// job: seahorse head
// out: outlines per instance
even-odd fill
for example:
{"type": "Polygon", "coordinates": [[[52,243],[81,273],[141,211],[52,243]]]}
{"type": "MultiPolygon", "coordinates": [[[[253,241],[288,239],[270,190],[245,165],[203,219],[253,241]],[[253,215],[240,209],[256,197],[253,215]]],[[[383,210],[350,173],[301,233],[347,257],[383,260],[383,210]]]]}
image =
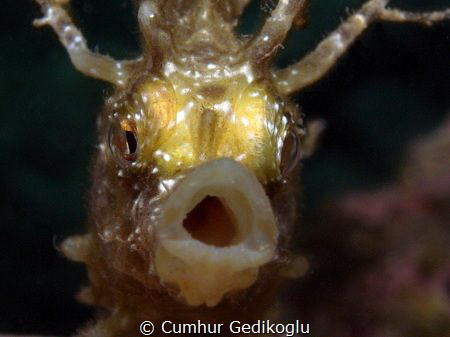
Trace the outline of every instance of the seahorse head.
{"type": "Polygon", "coordinates": [[[286,244],[292,224],[295,205],[292,186],[293,170],[299,160],[302,130],[296,107],[278,93],[266,70],[267,64],[259,52],[260,45],[250,48],[246,39],[239,39],[234,32],[237,9],[229,1],[185,1],[147,2],[141,4],[139,18],[147,52],[141,69],[135,71],[126,88],[118,90],[108,101],[100,120],[100,150],[95,171],[99,173],[92,200],[95,227],[102,239],[94,241],[104,249],[108,245],[108,272],[117,271],[131,276],[149,289],[164,288],[187,305],[196,306],[203,304],[213,308],[223,300],[252,286],[258,281],[261,269],[281,261],[281,247],[286,244]]]}

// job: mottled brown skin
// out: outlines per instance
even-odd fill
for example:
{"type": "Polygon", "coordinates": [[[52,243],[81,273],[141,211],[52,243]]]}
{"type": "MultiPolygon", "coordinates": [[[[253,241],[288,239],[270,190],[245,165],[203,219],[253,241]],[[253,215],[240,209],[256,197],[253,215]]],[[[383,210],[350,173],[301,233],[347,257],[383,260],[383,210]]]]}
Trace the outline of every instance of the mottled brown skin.
{"type": "MultiPolygon", "coordinates": [[[[92,330],[88,328],[83,336],[139,336],[139,324],[145,320],[150,320],[157,326],[165,320],[170,320],[178,323],[187,322],[195,322],[200,318],[202,322],[225,323],[238,319],[242,322],[249,322],[266,317],[266,311],[274,304],[277,287],[280,281],[277,271],[288,260],[289,237],[292,233],[295,216],[295,174],[288,180],[271,182],[265,186],[276,214],[281,232],[277,259],[262,268],[258,282],[248,289],[226,298],[218,305],[212,308],[204,306],[194,307],[185,304],[176,297],[177,291],[161,285],[152,265],[152,254],[153,238],[149,236],[141,236],[137,239],[133,234],[137,226],[144,227],[151,224],[150,216],[152,209],[143,207],[137,209],[133,206],[138,198],[147,204],[159,192],[157,188],[160,177],[147,171],[137,170],[126,171],[123,177],[119,176],[117,163],[111,157],[111,151],[99,148],[93,167],[93,186],[90,193],[89,234],[82,238],[78,252],[88,267],[91,285],[80,294],[84,302],[107,309],[114,308],[119,309],[106,319],[101,319],[92,330]],[[106,230],[114,231],[111,238],[106,238],[101,234],[106,230]],[[126,318],[130,320],[123,328],[120,323],[126,318]],[[121,224],[116,232],[111,224],[121,224]]],[[[110,125],[108,117],[111,113],[107,106],[99,121],[99,144],[107,144],[110,125]]]]}
{"type": "Polygon", "coordinates": [[[292,235],[295,218],[295,187],[301,150],[306,156],[313,147],[317,124],[310,129],[309,139],[304,139],[303,123],[297,108],[289,102],[288,95],[320,79],[337,61],[357,37],[373,20],[410,21],[428,24],[450,17],[450,11],[414,14],[386,8],[388,0],[370,0],[301,61],[285,69],[273,70],[270,62],[292,25],[304,26],[308,1],[298,0],[280,0],[258,34],[249,39],[235,35],[234,28],[239,16],[250,0],[197,0],[140,1],[138,15],[144,48],[144,57],[131,61],[117,61],[89,50],[84,39],[62,7],[67,0],[37,0],[46,16],[36,23],[51,25],[68,51],[74,65],[85,74],[111,82],[117,90],[107,101],[98,121],[98,144],[92,169],[88,232],[85,236],[69,238],[61,247],[67,256],[87,265],[91,284],[79,294],[82,301],[104,309],[96,322],[82,330],[78,336],[140,336],[139,323],[150,319],[157,327],[164,320],[182,322],[225,323],[234,320],[249,322],[267,317],[269,309],[273,309],[277,287],[282,279],[279,271],[287,265],[290,258],[289,239],[292,235]],[[155,267],[155,249],[159,210],[184,178],[203,164],[216,161],[220,158],[227,158],[239,163],[257,178],[270,201],[277,227],[276,250],[271,260],[260,267],[257,280],[248,287],[227,293],[217,305],[192,305],[181,297],[177,286],[162,282],[155,267]]]}
{"type": "MultiPolygon", "coordinates": [[[[204,306],[193,308],[177,298],[175,289],[169,289],[161,285],[152,265],[152,236],[143,236],[139,239],[129,240],[138,223],[143,227],[149,223],[151,210],[144,207],[136,210],[133,206],[138,197],[147,204],[158,193],[157,184],[159,177],[146,172],[127,172],[124,178],[117,175],[117,163],[110,158],[110,152],[99,150],[93,166],[93,185],[90,196],[89,233],[82,240],[80,253],[83,261],[88,267],[91,285],[79,295],[84,302],[106,308],[118,308],[120,309],[94,328],[95,333],[87,332],[86,336],[116,336],[139,336],[138,326],[142,321],[150,319],[156,326],[165,320],[180,322],[194,322],[200,318],[204,322],[225,323],[232,320],[251,321],[264,317],[267,309],[274,302],[275,288],[278,282],[276,271],[281,263],[287,259],[287,238],[292,229],[295,209],[295,194],[293,190],[293,179],[286,185],[279,182],[268,185],[267,190],[273,197],[273,208],[279,211],[278,217],[279,223],[285,225],[283,238],[280,242],[280,253],[276,261],[267,265],[261,271],[260,280],[249,289],[224,300],[215,308],[208,308],[204,306]],[[95,235],[120,222],[120,228],[108,239],[101,235],[95,235]],[[119,324],[125,317],[131,320],[124,330],[119,324]],[[137,248],[132,248],[133,243],[137,248]]],[[[109,126],[106,109],[105,118],[100,118],[100,144],[107,142],[109,126]]]]}

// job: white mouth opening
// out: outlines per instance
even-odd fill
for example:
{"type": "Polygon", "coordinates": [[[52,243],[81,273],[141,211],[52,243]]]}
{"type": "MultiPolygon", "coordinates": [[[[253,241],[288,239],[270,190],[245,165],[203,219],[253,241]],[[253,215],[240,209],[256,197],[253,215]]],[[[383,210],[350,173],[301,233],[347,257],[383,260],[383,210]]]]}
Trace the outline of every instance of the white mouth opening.
{"type": "Polygon", "coordinates": [[[242,165],[230,159],[223,158],[206,163],[192,171],[174,190],[163,205],[161,216],[156,229],[157,245],[155,252],[156,269],[162,282],[178,286],[181,295],[189,305],[199,305],[204,303],[209,306],[217,305],[226,293],[249,287],[256,280],[259,267],[273,259],[278,233],[270,203],[263,188],[254,175],[242,165]]]}

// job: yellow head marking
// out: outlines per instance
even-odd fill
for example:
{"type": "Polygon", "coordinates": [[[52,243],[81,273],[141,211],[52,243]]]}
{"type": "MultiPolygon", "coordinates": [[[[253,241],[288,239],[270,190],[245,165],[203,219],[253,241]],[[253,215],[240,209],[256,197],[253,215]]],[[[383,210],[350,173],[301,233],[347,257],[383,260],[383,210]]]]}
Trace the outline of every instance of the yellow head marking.
{"type": "Polygon", "coordinates": [[[265,81],[258,81],[248,84],[241,78],[196,87],[186,79],[177,78],[177,85],[171,85],[169,80],[154,79],[139,86],[139,94],[145,107],[142,121],[137,121],[138,131],[142,138],[142,145],[140,160],[151,166],[155,166],[161,175],[170,177],[177,173],[194,167],[206,161],[222,157],[228,157],[240,162],[252,171],[260,180],[265,182],[279,177],[281,145],[286,132],[287,119],[282,115],[283,105],[265,81]]]}

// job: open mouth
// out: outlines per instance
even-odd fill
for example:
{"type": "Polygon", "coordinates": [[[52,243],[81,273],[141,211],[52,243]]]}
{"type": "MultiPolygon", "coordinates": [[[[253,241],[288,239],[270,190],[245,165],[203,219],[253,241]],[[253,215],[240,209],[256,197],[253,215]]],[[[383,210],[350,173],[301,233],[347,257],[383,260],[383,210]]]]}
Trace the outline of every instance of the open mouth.
{"type": "Polygon", "coordinates": [[[186,216],[183,222],[183,226],[194,239],[209,245],[220,247],[225,247],[236,243],[238,235],[238,230],[236,226],[237,221],[232,211],[228,209],[224,203],[220,198],[213,196],[206,196],[203,200],[192,209],[186,216]]]}
{"type": "Polygon", "coordinates": [[[174,285],[179,289],[179,294],[190,305],[201,305],[214,306],[219,303],[226,294],[248,287],[256,281],[259,268],[273,259],[276,246],[278,233],[270,202],[262,186],[253,174],[238,162],[226,158],[222,158],[203,164],[191,172],[175,188],[163,205],[160,219],[156,228],[157,244],[155,252],[156,269],[162,283],[174,285]]]}

